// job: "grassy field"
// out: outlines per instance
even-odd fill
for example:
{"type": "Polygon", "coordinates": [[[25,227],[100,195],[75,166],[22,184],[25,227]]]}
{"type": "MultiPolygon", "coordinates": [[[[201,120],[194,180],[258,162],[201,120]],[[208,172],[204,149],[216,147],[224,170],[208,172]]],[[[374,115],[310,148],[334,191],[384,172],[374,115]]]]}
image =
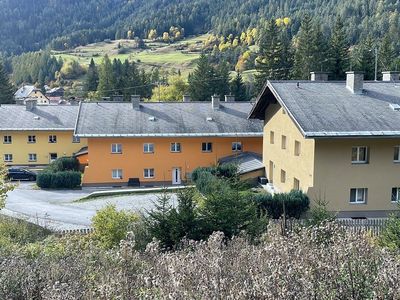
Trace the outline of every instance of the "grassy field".
{"type": "Polygon", "coordinates": [[[146,69],[154,67],[160,67],[166,70],[180,70],[183,75],[187,75],[194,67],[194,62],[199,56],[198,48],[208,35],[206,34],[199,36],[190,38],[171,44],[149,41],[144,41],[148,49],[135,49],[135,41],[131,40],[118,40],[105,42],[101,42],[78,47],[72,50],[52,53],[57,57],[61,57],[65,60],[75,60],[84,65],[88,65],[93,57],[96,64],[100,63],[103,58],[106,54],[112,59],[116,58],[122,61],[126,59],[137,62],[142,67],[146,69]]]}

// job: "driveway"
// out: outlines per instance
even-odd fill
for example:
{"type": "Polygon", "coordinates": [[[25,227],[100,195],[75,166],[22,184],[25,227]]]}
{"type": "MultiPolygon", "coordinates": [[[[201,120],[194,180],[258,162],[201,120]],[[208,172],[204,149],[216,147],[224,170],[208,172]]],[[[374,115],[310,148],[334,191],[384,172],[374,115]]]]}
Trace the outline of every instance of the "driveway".
{"type": "MultiPolygon", "coordinates": [[[[118,209],[129,210],[139,212],[143,212],[150,210],[154,207],[154,201],[157,200],[157,194],[142,194],[99,198],[82,202],[76,202],[76,200],[81,199],[95,190],[88,188],[80,190],[47,191],[34,189],[35,185],[31,183],[21,182],[17,188],[13,191],[8,193],[5,208],[0,212],[7,215],[25,219],[31,222],[56,230],[64,230],[90,228],[91,224],[91,220],[97,211],[108,204],[115,204],[118,209]]],[[[172,203],[175,199],[175,195],[172,195],[172,203]]]]}

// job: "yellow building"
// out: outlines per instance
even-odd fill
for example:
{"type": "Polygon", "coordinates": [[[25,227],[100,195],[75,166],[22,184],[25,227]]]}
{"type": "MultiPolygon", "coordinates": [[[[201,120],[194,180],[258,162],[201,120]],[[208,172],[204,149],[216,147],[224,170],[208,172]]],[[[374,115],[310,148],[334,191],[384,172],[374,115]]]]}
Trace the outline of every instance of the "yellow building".
{"type": "Polygon", "coordinates": [[[31,99],[37,100],[37,104],[40,105],[46,105],[50,104],[49,99],[43,94],[41,90],[32,85],[25,85],[18,89],[14,95],[17,104],[20,104],[24,105],[25,104],[27,100],[33,100],[31,99]]]}
{"type": "Polygon", "coordinates": [[[9,166],[40,166],[49,164],[52,161],[60,157],[71,156],[80,149],[88,144],[86,139],[81,139],[73,136],[73,133],[78,111],[78,106],[36,106],[36,101],[28,100],[26,106],[16,105],[0,105],[0,130],[1,134],[0,153],[2,161],[9,166]]]}
{"type": "Polygon", "coordinates": [[[384,73],[384,82],[364,82],[362,73],[348,72],[346,82],[327,82],[327,74],[319,73],[312,73],[312,81],[268,81],[259,97],[255,106],[251,112],[249,117],[264,120],[263,157],[271,190],[279,192],[288,192],[293,189],[300,189],[306,192],[312,200],[321,200],[327,202],[329,210],[338,212],[338,217],[383,217],[396,208],[396,203],[400,196],[400,96],[398,84],[398,73],[384,73]]]}

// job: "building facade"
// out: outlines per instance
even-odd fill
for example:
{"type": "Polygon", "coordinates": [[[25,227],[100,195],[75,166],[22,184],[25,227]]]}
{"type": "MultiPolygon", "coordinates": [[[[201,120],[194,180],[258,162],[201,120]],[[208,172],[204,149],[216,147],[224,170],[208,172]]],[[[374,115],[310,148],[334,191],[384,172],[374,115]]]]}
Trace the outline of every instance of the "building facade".
{"type": "Polygon", "coordinates": [[[287,192],[293,189],[300,189],[307,193],[313,201],[326,201],[329,210],[337,212],[339,217],[384,217],[397,208],[400,188],[400,97],[395,80],[380,82],[363,82],[363,74],[348,72],[346,82],[331,82],[322,80],[305,82],[287,81],[269,81],[266,85],[249,117],[264,120],[263,160],[272,189],[278,192],[287,192]]]}
{"type": "Polygon", "coordinates": [[[41,90],[32,85],[25,85],[20,88],[17,91],[14,95],[16,103],[22,105],[24,105],[27,100],[36,100],[37,105],[46,105],[50,104],[49,99],[43,94],[41,90]]]}

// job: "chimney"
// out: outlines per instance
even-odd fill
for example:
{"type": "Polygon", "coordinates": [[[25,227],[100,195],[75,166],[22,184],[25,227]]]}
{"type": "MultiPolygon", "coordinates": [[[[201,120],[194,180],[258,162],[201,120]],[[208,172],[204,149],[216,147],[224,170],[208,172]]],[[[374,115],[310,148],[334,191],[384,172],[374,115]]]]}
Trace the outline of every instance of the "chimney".
{"type": "Polygon", "coordinates": [[[225,95],[225,102],[234,102],[235,100],[235,96],[233,95],[225,95]]]}
{"type": "Polygon", "coordinates": [[[138,110],[140,109],[140,95],[131,95],[131,100],[133,109],[138,110]]]}
{"type": "Polygon", "coordinates": [[[37,104],[37,100],[33,99],[29,99],[25,101],[26,110],[29,111],[33,111],[35,108],[37,104]]]}
{"type": "Polygon", "coordinates": [[[213,95],[212,98],[212,106],[213,110],[218,110],[220,107],[220,97],[217,95],[213,95]]]}
{"type": "Polygon", "coordinates": [[[389,82],[395,81],[399,81],[400,73],[400,72],[396,71],[384,71],[382,72],[383,76],[382,81],[389,82]]]}
{"type": "Polygon", "coordinates": [[[328,81],[329,72],[325,72],[321,71],[319,72],[310,72],[311,76],[311,81],[328,81]]]}
{"type": "Polygon", "coordinates": [[[348,71],[350,72],[346,72],[346,88],[352,92],[354,94],[362,94],[363,92],[363,88],[364,74],[363,72],[355,71],[348,71]]]}
{"type": "Polygon", "coordinates": [[[183,102],[190,102],[191,100],[190,96],[188,95],[183,95],[183,102]]]}
{"type": "Polygon", "coordinates": [[[118,102],[122,102],[123,100],[123,95],[115,95],[112,97],[113,101],[118,102]]]}

